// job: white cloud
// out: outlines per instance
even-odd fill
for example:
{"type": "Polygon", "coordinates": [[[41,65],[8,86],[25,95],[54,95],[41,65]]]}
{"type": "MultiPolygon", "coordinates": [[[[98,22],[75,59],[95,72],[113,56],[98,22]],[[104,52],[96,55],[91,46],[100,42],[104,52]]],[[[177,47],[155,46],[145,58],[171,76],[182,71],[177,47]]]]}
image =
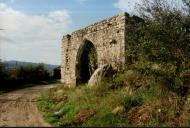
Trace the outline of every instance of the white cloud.
{"type": "Polygon", "coordinates": [[[17,10],[12,9],[12,8],[7,6],[6,4],[0,3],[0,28],[5,30],[0,31],[0,41],[1,53],[0,51],[1,57],[2,57],[6,59],[12,59],[25,61],[40,62],[50,63],[54,64],[58,64],[60,63],[61,53],[61,39],[64,34],[70,30],[70,26],[72,22],[69,12],[65,10],[61,10],[49,12],[47,15],[29,15],[17,10]]]}

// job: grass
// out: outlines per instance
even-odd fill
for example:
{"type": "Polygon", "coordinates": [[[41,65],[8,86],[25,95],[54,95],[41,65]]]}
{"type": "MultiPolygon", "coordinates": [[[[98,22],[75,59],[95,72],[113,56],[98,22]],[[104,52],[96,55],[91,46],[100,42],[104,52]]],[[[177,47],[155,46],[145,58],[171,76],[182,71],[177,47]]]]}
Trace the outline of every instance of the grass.
{"type": "Polygon", "coordinates": [[[86,85],[77,86],[76,88],[59,87],[51,90],[40,96],[38,102],[38,108],[44,112],[44,119],[48,122],[54,126],[121,126],[190,126],[190,110],[186,102],[186,98],[179,95],[160,83],[153,77],[149,75],[144,75],[130,70],[121,74],[118,74],[111,79],[107,79],[103,81],[97,86],[93,88],[90,88],[86,85]]]}
{"type": "Polygon", "coordinates": [[[55,96],[54,92],[49,91],[49,94],[44,95],[39,98],[38,107],[41,111],[46,112],[45,116],[45,120],[55,126],[74,126],[72,125],[78,126],[82,125],[87,126],[95,126],[93,125],[100,126],[105,126],[120,125],[122,119],[117,115],[114,115],[112,112],[113,109],[122,104],[121,98],[122,99],[126,94],[125,90],[120,89],[111,91],[102,96],[97,93],[97,89],[96,91],[85,86],[80,86],[82,87],[78,87],[75,89],[67,89],[69,88],[64,89],[63,93],[68,96],[68,100],[60,105],[58,104],[54,104],[52,98],[60,98],[58,97],[48,97],[47,95],[55,96]],[[80,124],[75,124],[73,123],[77,121],[76,116],[81,110],[85,110],[87,109],[92,110],[94,113],[90,118],[80,122],[80,124]],[[59,112],[58,116],[54,113],[59,112]],[[56,107],[59,105],[61,107],[56,107]]]}

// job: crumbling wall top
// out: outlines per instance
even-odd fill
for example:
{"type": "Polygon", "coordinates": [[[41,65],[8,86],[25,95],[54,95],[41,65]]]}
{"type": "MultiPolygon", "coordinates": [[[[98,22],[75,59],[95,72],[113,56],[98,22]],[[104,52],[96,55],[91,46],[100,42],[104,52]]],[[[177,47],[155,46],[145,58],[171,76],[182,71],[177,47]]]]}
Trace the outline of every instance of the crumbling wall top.
{"type": "Polygon", "coordinates": [[[110,18],[105,19],[101,21],[97,22],[86,27],[73,32],[71,35],[74,35],[78,33],[82,33],[85,32],[90,33],[98,31],[103,29],[112,27],[117,25],[120,23],[117,21],[123,20],[121,19],[126,20],[124,19],[129,17],[129,14],[125,12],[121,12],[123,13],[120,13],[110,18]]]}

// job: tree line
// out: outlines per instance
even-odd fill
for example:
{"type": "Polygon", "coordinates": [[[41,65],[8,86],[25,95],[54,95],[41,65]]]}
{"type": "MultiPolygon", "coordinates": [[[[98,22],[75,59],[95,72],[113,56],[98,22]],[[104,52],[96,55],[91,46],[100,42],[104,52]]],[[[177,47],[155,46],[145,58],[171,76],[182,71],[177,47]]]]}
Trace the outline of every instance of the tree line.
{"type": "Polygon", "coordinates": [[[32,65],[20,66],[14,67],[16,68],[7,69],[5,64],[2,62],[0,62],[0,80],[1,84],[0,85],[0,89],[4,90],[5,89],[21,87],[26,85],[27,84],[38,84],[44,82],[48,82],[52,80],[54,80],[58,77],[54,77],[54,75],[52,75],[45,69],[44,64],[32,65]]]}

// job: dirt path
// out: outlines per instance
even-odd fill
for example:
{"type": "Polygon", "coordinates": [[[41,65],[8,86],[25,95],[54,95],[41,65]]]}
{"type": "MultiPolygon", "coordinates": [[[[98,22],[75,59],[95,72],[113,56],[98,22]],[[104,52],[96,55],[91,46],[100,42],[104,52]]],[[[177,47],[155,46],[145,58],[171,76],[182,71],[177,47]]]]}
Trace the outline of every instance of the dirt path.
{"type": "Polygon", "coordinates": [[[47,85],[32,87],[8,93],[0,95],[0,127],[5,126],[51,126],[45,122],[44,121],[42,118],[42,116],[38,110],[36,104],[36,97],[42,92],[46,90],[55,86],[56,85],[50,84],[52,85],[47,85]]]}

